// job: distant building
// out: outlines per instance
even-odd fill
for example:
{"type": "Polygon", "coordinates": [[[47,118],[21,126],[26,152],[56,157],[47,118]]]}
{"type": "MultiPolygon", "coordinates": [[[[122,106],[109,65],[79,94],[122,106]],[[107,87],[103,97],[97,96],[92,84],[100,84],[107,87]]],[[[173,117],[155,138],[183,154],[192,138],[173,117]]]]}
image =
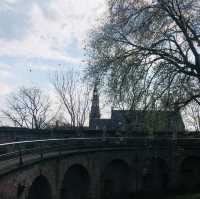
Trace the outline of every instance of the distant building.
{"type": "Polygon", "coordinates": [[[128,130],[138,132],[181,132],[185,130],[184,124],[180,113],[175,111],[150,111],[136,110],[132,111],[128,110],[112,110],[111,113],[111,118],[109,119],[101,119],[100,115],[99,102],[99,96],[97,86],[96,84],[93,93],[92,103],[90,115],[89,125],[90,129],[103,130],[120,130],[124,131],[128,130]]]}
{"type": "Polygon", "coordinates": [[[100,116],[99,101],[99,96],[97,86],[97,84],[95,84],[93,92],[92,102],[89,118],[89,127],[95,129],[96,129],[94,125],[93,127],[94,124],[95,119],[96,120],[100,120],[100,116]]]}

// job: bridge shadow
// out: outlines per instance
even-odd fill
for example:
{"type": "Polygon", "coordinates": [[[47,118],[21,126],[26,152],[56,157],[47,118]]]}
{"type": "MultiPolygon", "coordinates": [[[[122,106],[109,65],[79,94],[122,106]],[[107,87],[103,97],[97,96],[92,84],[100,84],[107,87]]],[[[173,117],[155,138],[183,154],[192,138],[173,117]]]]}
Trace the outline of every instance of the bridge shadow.
{"type": "Polygon", "coordinates": [[[73,165],[73,166],[69,168],[65,174],[64,179],[62,184],[61,195],[61,199],[87,199],[89,198],[90,184],[90,177],[87,170],[82,166],[77,164],[78,165],[73,165]]]}
{"type": "Polygon", "coordinates": [[[42,175],[41,175],[37,177],[33,182],[29,190],[28,197],[28,199],[52,199],[52,193],[50,185],[46,177],[42,175]]]}
{"type": "Polygon", "coordinates": [[[196,157],[189,157],[185,159],[184,159],[181,165],[180,172],[179,182],[180,188],[179,186],[179,191],[186,192],[190,193],[199,192],[200,188],[200,158],[196,157]]]}
{"type": "Polygon", "coordinates": [[[142,180],[142,191],[146,193],[160,193],[160,194],[164,193],[168,191],[168,187],[169,179],[168,175],[169,171],[168,167],[165,161],[159,158],[153,158],[147,161],[146,160],[146,164],[143,169],[142,180]]]}
{"type": "Polygon", "coordinates": [[[114,160],[109,163],[104,170],[101,177],[101,199],[126,199],[128,198],[130,181],[130,169],[127,163],[122,160],[116,159],[118,160],[114,160]]]}

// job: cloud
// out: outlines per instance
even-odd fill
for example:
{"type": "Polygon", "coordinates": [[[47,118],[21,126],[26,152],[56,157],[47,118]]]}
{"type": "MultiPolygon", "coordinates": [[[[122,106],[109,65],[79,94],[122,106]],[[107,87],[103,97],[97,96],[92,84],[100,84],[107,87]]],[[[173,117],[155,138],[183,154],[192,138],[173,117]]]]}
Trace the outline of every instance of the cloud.
{"type": "Polygon", "coordinates": [[[76,54],[72,55],[67,53],[66,50],[70,51],[70,45],[72,40],[77,42],[76,48],[80,50],[83,46],[83,42],[87,37],[88,31],[93,24],[95,24],[95,19],[105,8],[104,4],[102,0],[75,0],[59,0],[55,1],[47,0],[42,1],[38,0],[27,1],[21,0],[4,1],[13,9],[5,10],[0,12],[0,26],[6,26],[0,32],[0,47],[1,45],[0,54],[2,56],[7,56],[29,58],[45,58],[51,60],[63,60],[70,63],[77,64],[81,64],[80,55],[76,54]]]}
{"type": "Polygon", "coordinates": [[[10,11],[3,11],[1,12],[0,13],[0,19],[4,19],[5,20],[0,20],[0,28],[1,26],[0,32],[0,36],[1,38],[9,40],[10,39],[16,38],[20,39],[21,38],[26,34],[28,26],[28,22],[25,14],[18,14],[14,12],[10,11]],[[16,16],[19,20],[16,21],[16,16]],[[19,28],[20,27],[22,28],[19,28]]]}
{"type": "Polygon", "coordinates": [[[11,70],[11,66],[7,64],[1,63],[0,64],[0,78],[1,80],[4,79],[10,78],[12,76],[10,72],[11,70]]]}
{"type": "Polygon", "coordinates": [[[33,35],[29,35],[25,40],[21,42],[17,40],[11,41],[13,42],[2,40],[0,40],[0,46],[4,47],[0,49],[0,53],[1,57],[12,57],[24,59],[38,58],[42,59],[55,60],[59,60],[64,61],[75,64],[81,64],[82,60],[78,57],[74,57],[67,55],[67,53],[54,49],[51,48],[49,43],[39,37],[34,37],[33,35]]]}
{"type": "Polygon", "coordinates": [[[10,93],[11,92],[13,88],[10,86],[6,84],[0,83],[0,95],[3,96],[1,95],[6,95],[10,93]]]}
{"type": "Polygon", "coordinates": [[[13,4],[17,4],[15,3],[22,1],[20,0],[2,0],[2,3],[13,4]]]}

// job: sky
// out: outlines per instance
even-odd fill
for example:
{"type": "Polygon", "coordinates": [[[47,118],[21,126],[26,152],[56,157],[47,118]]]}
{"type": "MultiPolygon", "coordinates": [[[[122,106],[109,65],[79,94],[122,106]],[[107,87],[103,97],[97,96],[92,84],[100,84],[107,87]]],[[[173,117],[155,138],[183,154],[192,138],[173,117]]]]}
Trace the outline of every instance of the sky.
{"type": "Polygon", "coordinates": [[[47,89],[50,87],[50,75],[61,68],[73,68],[81,69],[85,67],[85,53],[83,49],[87,40],[89,31],[95,26],[97,25],[102,15],[104,15],[106,10],[106,5],[105,0],[0,0],[0,102],[3,107],[6,101],[6,96],[17,88],[23,86],[38,86],[47,89]]]}

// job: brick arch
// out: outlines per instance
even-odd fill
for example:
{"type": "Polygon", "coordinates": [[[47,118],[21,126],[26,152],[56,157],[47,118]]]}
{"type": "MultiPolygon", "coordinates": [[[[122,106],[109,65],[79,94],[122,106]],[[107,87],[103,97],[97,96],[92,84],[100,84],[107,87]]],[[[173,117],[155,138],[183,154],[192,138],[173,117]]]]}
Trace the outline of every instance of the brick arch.
{"type": "Polygon", "coordinates": [[[180,165],[179,166],[179,187],[181,190],[188,191],[198,191],[200,188],[200,157],[196,156],[190,156],[186,157],[182,160],[180,165]]]}
{"type": "Polygon", "coordinates": [[[80,199],[78,198],[87,199],[89,196],[90,192],[91,176],[90,176],[88,171],[85,167],[80,164],[74,164],[69,167],[65,173],[62,184],[60,196],[61,199],[66,199],[64,198],[73,199],[80,199]]]}
{"type": "Polygon", "coordinates": [[[52,189],[50,184],[47,178],[43,175],[40,175],[36,177],[32,183],[32,184],[29,189],[28,194],[28,199],[52,199],[52,189]]]}
{"type": "Polygon", "coordinates": [[[100,169],[99,167],[101,174],[104,171],[108,164],[109,164],[114,161],[118,160],[123,162],[130,168],[132,163],[132,159],[130,158],[131,156],[131,152],[128,152],[128,154],[126,153],[121,153],[114,151],[115,152],[110,152],[110,154],[102,158],[102,157],[98,160],[100,160],[100,169]]]}
{"type": "Polygon", "coordinates": [[[101,198],[103,199],[110,198],[114,199],[123,198],[125,199],[128,198],[129,193],[130,177],[130,168],[128,164],[125,160],[121,159],[113,159],[113,160],[109,162],[101,173],[101,177],[100,181],[101,185],[101,198]]]}
{"type": "Polygon", "coordinates": [[[169,168],[166,161],[164,159],[157,157],[152,157],[150,158],[145,160],[144,163],[142,170],[142,187],[143,191],[147,192],[161,192],[165,191],[168,187],[169,183],[169,168]]]}

